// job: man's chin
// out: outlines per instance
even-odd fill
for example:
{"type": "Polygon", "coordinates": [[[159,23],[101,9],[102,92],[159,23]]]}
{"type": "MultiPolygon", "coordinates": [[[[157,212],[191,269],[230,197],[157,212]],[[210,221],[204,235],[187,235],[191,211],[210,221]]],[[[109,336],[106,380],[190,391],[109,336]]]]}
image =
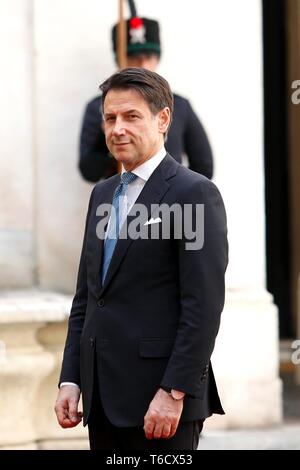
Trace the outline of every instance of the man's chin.
{"type": "Polygon", "coordinates": [[[132,159],[132,155],[127,151],[119,151],[115,153],[115,159],[119,162],[123,164],[130,163],[132,159]]]}

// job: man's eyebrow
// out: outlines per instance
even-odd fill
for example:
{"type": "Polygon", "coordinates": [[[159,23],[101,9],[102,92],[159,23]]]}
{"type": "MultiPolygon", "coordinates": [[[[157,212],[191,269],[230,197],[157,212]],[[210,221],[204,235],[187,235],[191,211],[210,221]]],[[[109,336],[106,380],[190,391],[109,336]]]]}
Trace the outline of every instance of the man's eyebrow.
{"type": "MultiPolygon", "coordinates": [[[[140,112],[136,109],[131,109],[123,111],[122,110],[121,114],[125,114],[136,113],[140,114],[140,112]]],[[[106,117],[109,116],[109,117],[111,116],[115,116],[116,113],[114,112],[108,112],[104,113],[105,118],[106,117]]]]}
{"type": "Polygon", "coordinates": [[[138,113],[140,112],[136,109],[131,109],[126,111],[125,110],[124,114],[137,113],[138,113]]]}

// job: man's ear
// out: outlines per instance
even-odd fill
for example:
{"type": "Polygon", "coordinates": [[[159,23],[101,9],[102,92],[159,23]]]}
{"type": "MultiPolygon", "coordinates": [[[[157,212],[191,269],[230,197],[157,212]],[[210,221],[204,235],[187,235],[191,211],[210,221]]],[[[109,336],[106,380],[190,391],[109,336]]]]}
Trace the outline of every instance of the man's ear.
{"type": "Polygon", "coordinates": [[[159,130],[162,134],[165,134],[167,132],[170,122],[171,116],[170,109],[167,107],[164,108],[164,109],[159,112],[158,120],[158,124],[159,130]]]}

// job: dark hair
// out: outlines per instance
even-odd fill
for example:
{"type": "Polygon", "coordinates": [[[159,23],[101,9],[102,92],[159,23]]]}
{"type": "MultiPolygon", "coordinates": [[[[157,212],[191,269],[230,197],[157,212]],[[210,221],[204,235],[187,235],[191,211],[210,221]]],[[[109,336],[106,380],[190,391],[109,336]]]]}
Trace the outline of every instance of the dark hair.
{"type": "Polygon", "coordinates": [[[163,77],[156,73],[142,68],[132,68],[134,67],[121,70],[111,76],[101,84],[99,88],[102,92],[102,111],[104,105],[105,99],[108,92],[113,89],[117,89],[121,90],[128,89],[134,89],[141,95],[148,104],[151,112],[155,115],[167,106],[170,110],[171,118],[172,120],[173,108],[173,95],[168,82],[163,77]]]}

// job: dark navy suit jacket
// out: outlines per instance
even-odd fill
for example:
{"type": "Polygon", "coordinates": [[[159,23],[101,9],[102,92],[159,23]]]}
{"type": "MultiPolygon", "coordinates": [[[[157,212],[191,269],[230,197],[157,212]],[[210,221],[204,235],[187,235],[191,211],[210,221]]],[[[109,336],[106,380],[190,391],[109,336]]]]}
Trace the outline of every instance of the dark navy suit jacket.
{"type": "MultiPolygon", "coordinates": [[[[171,217],[170,237],[166,239],[160,234],[155,238],[118,239],[104,284],[101,285],[101,269],[104,243],[96,236],[96,228],[100,218],[96,215],[97,207],[105,203],[111,203],[114,191],[119,182],[119,174],[97,184],[92,193],[88,211],[76,292],[71,310],[60,381],[71,381],[79,384],[83,394],[84,425],[87,421],[90,413],[95,371],[94,361],[97,356],[97,372],[101,399],[106,415],[114,425],[122,427],[143,426],[146,411],[158,388],[162,385],[186,392],[181,420],[186,421],[206,418],[213,413],[223,413],[210,361],[219,327],[220,317],[224,303],[224,275],[227,264],[227,234],[225,210],[219,191],[210,180],[182,166],[167,154],[148,180],[136,202],[147,206],[147,215],[145,222],[158,214],[151,214],[151,204],[179,205],[190,204],[194,224],[197,204],[204,204],[204,243],[202,249],[186,250],[186,238],[179,239],[174,236],[176,219],[171,217]]],[[[127,217],[130,223],[132,210],[127,217]]]]}

